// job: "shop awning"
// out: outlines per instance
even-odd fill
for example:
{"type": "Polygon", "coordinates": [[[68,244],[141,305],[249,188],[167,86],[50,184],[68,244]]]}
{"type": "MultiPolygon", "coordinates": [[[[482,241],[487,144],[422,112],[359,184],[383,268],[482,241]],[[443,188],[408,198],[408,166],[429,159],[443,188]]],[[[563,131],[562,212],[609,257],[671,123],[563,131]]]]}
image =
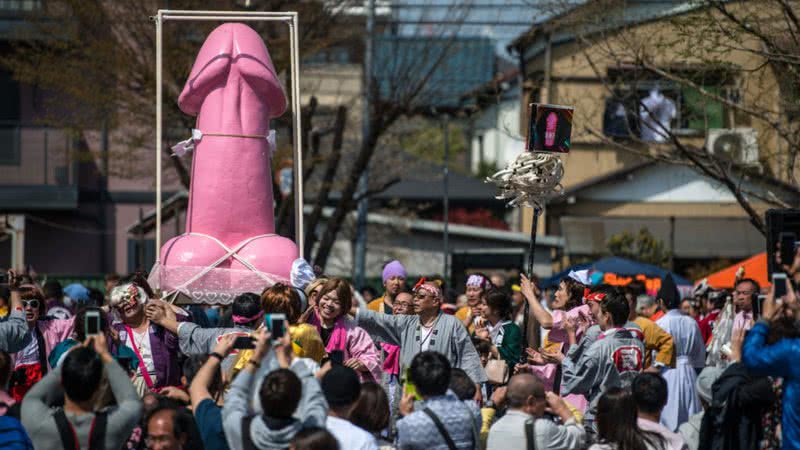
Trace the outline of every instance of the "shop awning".
{"type": "Polygon", "coordinates": [[[759,283],[761,287],[769,286],[771,283],[768,277],[767,264],[767,255],[765,251],[745,260],[738,262],[727,268],[707,276],[707,283],[715,289],[734,288],[735,273],[740,267],[744,266],[745,270],[745,277],[753,279],[759,283]]]}

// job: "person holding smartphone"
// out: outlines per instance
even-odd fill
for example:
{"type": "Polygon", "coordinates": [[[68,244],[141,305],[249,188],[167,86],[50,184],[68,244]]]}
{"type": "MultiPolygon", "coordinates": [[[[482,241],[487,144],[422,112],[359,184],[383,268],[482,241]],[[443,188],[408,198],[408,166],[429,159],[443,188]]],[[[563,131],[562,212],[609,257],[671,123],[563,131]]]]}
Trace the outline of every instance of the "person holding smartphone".
{"type": "MultiPolygon", "coordinates": [[[[209,354],[217,343],[225,336],[231,334],[236,336],[249,337],[263,322],[264,312],[261,306],[261,300],[259,296],[253,293],[244,293],[239,295],[233,300],[232,311],[233,327],[201,328],[198,324],[179,320],[173,306],[160,300],[154,300],[148,305],[147,316],[154,322],[177,336],[180,350],[184,355],[209,354]]],[[[224,371],[228,371],[236,363],[236,358],[232,356],[225,359],[222,364],[224,371]]]]}
{"type": "Polygon", "coordinates": [[[24,344],[25,335],[28,330],[19,291],[18,280],[13,271],[8,271],[7,274],[9,290],[9,312],[6,319],[0,323],[0,351],[14,353],[21,349],[24,344]]]}
{"type": "Polygon", "coordinates": [[[73,330],[70,337],[56,345],[49,354],[48,361],[53,369],[62,363],[70,349],[85,342],[87,338],[101,334],[105,335],[109,352],[125,371],[132,373],[138,368],[138,359],[132,349],[124,345],[120,345],[118,334],[110,328],[105,314],[100,307],[84,307],[77,310],[74,319],[73,330]]]}

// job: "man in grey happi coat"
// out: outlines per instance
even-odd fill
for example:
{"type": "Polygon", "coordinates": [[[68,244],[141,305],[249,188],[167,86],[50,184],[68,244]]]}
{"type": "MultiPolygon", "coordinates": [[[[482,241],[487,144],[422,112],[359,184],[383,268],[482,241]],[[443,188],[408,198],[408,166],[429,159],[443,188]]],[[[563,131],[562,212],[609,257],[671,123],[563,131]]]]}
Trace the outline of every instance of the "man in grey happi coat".
{"type": "MultiPolygon", "coordinates": [[[[235,298],[232,306],[234,327],[230,328],[202,328],[197,324],[189,322],[178,323],[175,319],[175,315],[170,305],[163,302],[153,301],[159,308],[150,308],[150,319],[178,336],[180,352],[186,355],[203,354],[210,354],[221,337],[228,334],[235,334],[245,336],[250,334],[262,324],[264,315],[261,305],[260,297],[253,293],[244,293],[235,298]]],[[[236,361],[237,356],[233,354],[226,357],[222,364],[222,371],[228,371],[236,361]]]]}
{"type": "Polygon", "coordinates": [[[415,289],[413,304],[417,315],[397,316],[378,313],[359,307],[356,317],[356,323],[371,335],[386,343],[400,346],[400,369],[401,375],[409,367],[414,356],[423,351],[433,351],[443,354],[452,366],[463,369],[475,383],[484,383],[487,377],[480,363],[480,359],[464,326],[455,316],[444,314],[440,311],[442,300],[442,292],[438,285],[431,283],[423,283],[415,289]]]}
{"type": "Polygon", "coordinates": [[[559,354],[557,359],[561,359],[562,367],[561,395],[578,394],[584,395],[589,402],[584,418],[584,424],[587,430],[594,428],[594,419],[597,400],[607,388],[628,386],[634,377],[643,370],[644,352],[644,343],[629,330],[625,328],[629,311],[629,307],[623,293],[617,289],[611,289],[603,297],[596,300],[600,308],[597,318],[599,327],[603,331],[594,342],[580,355],[576,355],[576,346],[571,347],[566,356],[559,354]]]}

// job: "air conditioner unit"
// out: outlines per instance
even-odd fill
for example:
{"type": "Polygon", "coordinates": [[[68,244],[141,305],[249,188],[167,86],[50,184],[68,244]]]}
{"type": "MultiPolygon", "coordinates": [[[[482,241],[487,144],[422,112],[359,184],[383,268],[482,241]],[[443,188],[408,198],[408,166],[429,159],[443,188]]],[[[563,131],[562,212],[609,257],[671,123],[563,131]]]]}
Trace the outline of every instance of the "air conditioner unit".
{"type": "Polygon", "coordinates": [[[754,165],[758,164],[758,152],[757,131],[751,128],[735,128],[731,129],[709,129],[706,141],[706,147],[709,153],[713,155],[731,160],[736,163],[746,165],[754,165]]]}

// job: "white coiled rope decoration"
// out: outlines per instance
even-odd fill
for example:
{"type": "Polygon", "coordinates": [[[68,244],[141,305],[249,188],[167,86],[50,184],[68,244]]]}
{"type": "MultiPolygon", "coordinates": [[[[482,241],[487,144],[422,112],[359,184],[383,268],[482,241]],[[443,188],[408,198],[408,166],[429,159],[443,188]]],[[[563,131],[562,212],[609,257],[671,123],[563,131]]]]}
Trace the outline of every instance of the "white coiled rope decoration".
{"type": "Polygon", "coordinates": [[[562,162],[557,154],[551,153],[524,151],[506,168],[487,178],[486,182],[494,184],[502,191],[496,198],[505,200],[509,200],[508,207],[526,206],[541,210],[547,197],[555,193],[561,193],[563,188],[560,182],[564,174],[564,168],[562,162]]]}

